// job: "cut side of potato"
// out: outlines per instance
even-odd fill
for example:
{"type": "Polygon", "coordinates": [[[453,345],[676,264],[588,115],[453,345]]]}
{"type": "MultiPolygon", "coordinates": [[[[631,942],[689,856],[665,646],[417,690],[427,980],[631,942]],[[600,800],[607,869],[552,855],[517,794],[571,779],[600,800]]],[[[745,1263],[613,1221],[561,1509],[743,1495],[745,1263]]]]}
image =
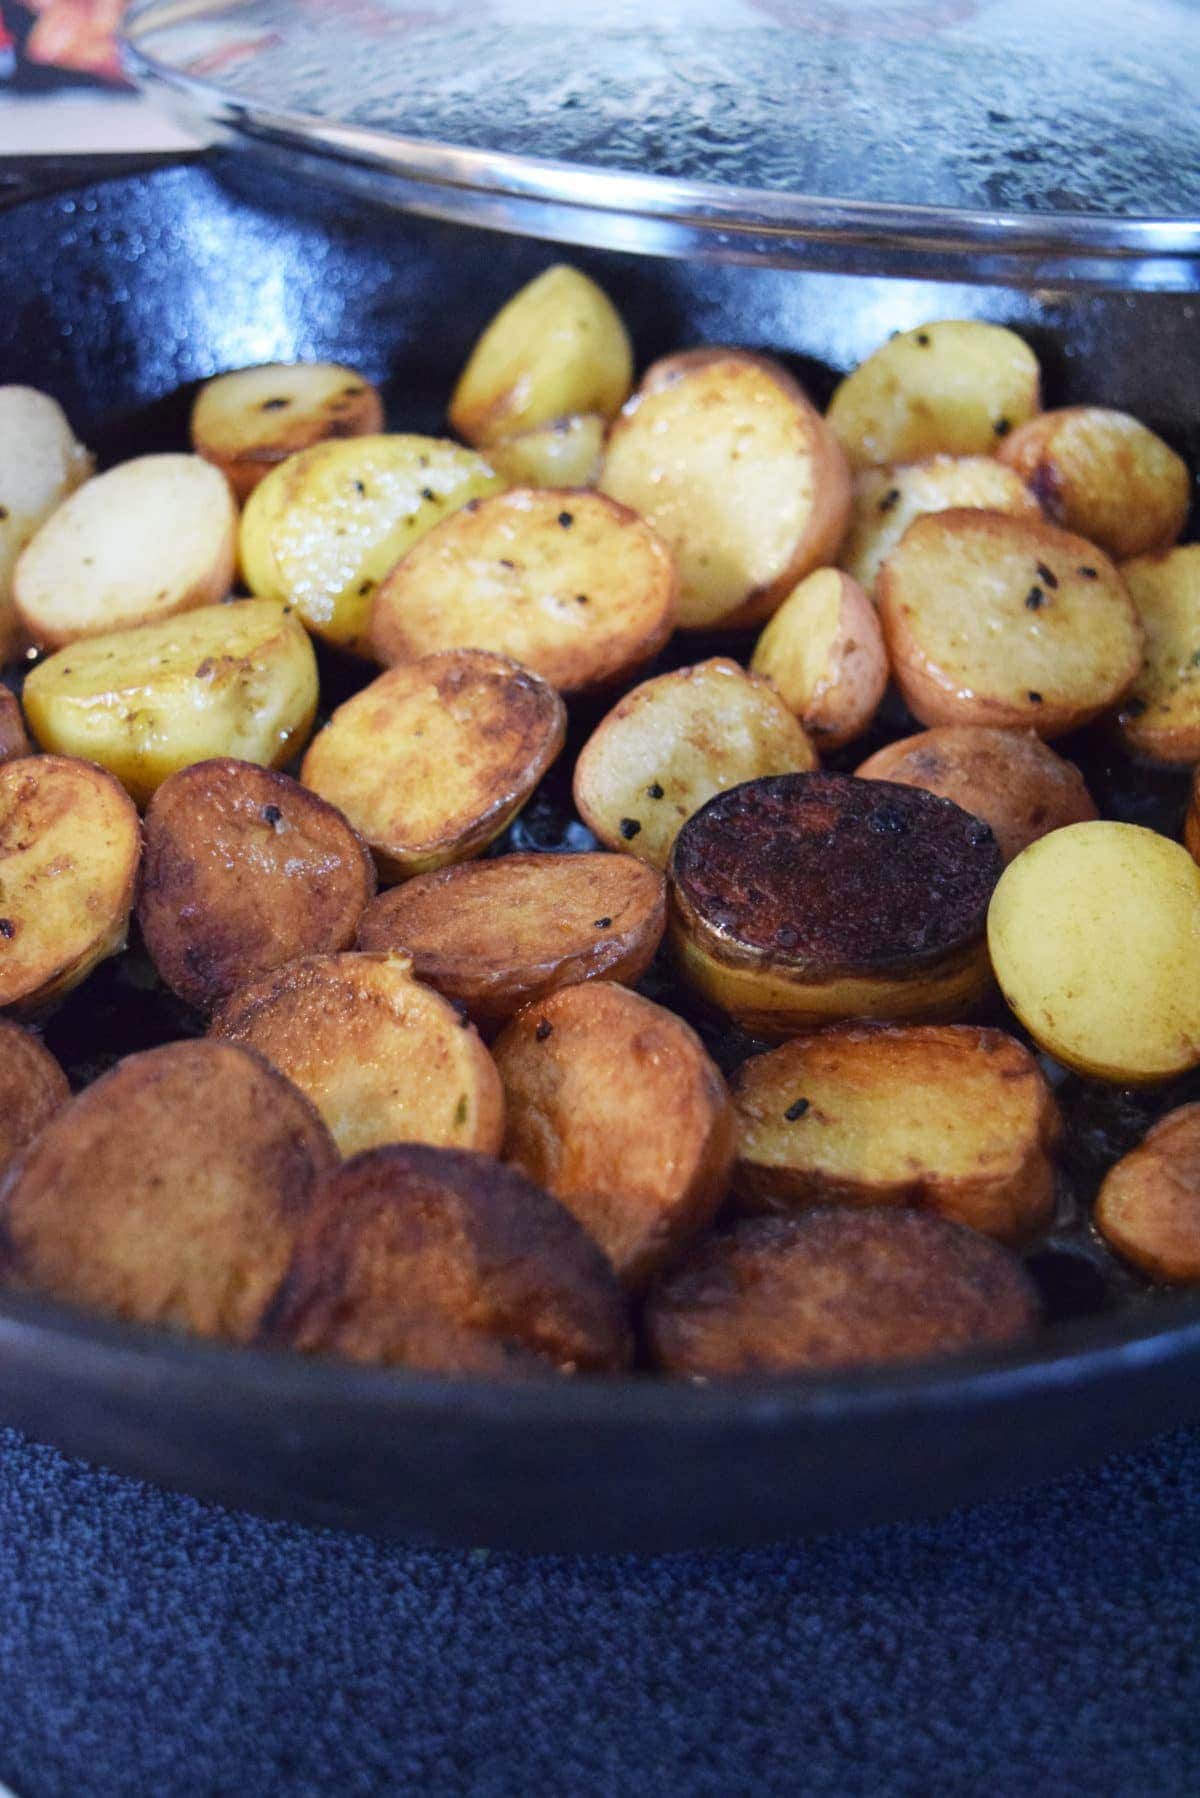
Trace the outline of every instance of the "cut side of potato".
{"type": "Polygon", "coordinates": [[[167,777],[197,762],[223,755],[271,767],[287,762],[309,738],[318,700],[318,673],[311,641],[291,610],[274,601],[241,601],[202,608],[177,618],[95,638],[60,651],[31,670],[22,694],[30,727],[43,749],[93,760],[116,776],[142,806],[167,777]]]}
{"type": "Polygon", "coordinates": [[[644,516],[674,554],[680,574],[680,625],[686,629],[747,627],[766,618],[806,573],[834,561],[850,518],[850,477],[844,454],[823,420],[785,369],[770,359],[734,350],[689,351],[654,364],[609,435],[600,489],[644,516]]]}
{"type": "Polygon", "coordinates": [[[823,569],[808,575],[784,602],[759,637],[751,662],[751,671],[768,678],[820,748],[839,748],[866,730],[884,694],[888,678],[887,654],[881,629],[873,607],[856,581],[836,569],[823,569]]]}
{"type": "Polygon", "coordinates": [[[565,692],[610,685],[648,661],[666,643],[677,617],[677,578],[670,553],[637,514],[599,494],[522,488],[469,503],[425,535],[381,582],[371,613],[371,642],[377,660],[389,665],[448,649],[475,648],[509,656],[565,692]]]}
{"type": "Polygon", "coordinates": [[[557,419],[553,423],[487,444],[488,461],[509,485],[538,488],[594,488],[601,470],[608,421],[596,412],[557,419]]]}
{"type": "Polygon", "coordinates": [[[18,1152],[25,1148],[71,1097],[66,1076],[56,1059],[36,1036],[7,1019],[0,1019],[0,1172],[7,1168],[18,1152]]]}
{"type": "Polygon", "coordinates": [[[13,603],[13,573],[20,554],[41,524],[72,491],[93,474],[93,457],[75,437],[64,411],[51,396],[28,386],[0,386],[0,665],[17,659],[29,640],[13,603]]]}
{"type": "Polygon", "coordinates": [[[1200,1104],[1191,1103],[1166,1114],[1148,1133],[1142,1144],[1111,1168],[1100,1189],[1095,1208],[1095,1224],[1112,1249],[1152,1279],[1170,1285],[1200,1284],[1200,1104]]]}
{"type": "Polygon", "coordinates": [[[31,641],[44,650],[163,619],[223,600],[233,581],[237,513],[228,483],[215,468],[198,456],[163,454],[140,457],[95,477],[73,492],[41,526],[20,556],[13,575],[13,594],[18,613],[31,641]]]}
{"type": "Polygon", "coordinates": [[[895,679],[910,710],[926,725],[977,724],[1030,729],[1047,739],[1078,729],[1122,699],[1134,682],[1142,663],[1143,632],[1127,589],[1115,567],[1093,544],[1047,524],[977,509],[954,509],[917,519],[883,566],[879,581],[881,617],[895,679]]]}
{"type": "Polygon", "coordinates": [[[1124,745],[1133,756],[1161,763],[1190,765],[1200,761],[1200,544],[1189,544],[1158,555],[1141,556],[1122,565],[1121,571],[1145,633],[1145,662],[1119,712],[1118,723],[1124,745]]]}
{"type": "Polygon", "coordinates": [[[874,600],[879,570],[915,518],[949,509],[978,508],[1036,519],[1042,516],[1036,498],[1016,473],[990,456],[937,456],[919,463],[857,469],[853,479],[853,523],[838,560],[874,600]]]}
{"type": "Polygon", "coordinates": [[[20,704],[14,693],[0,686],[0,762],[22,757],[31,753],[20,704]]]}
{"type": "Polygon", "coordinates": [[[1102,407],[1074,406],[1042,414],[1005,439],[997,452],[1001,460],[1021,475],[1051,520],[1099,545],[1118,561],[1168,547],[1179,537],[1190,507],[1191,485],[1187,465],[1165,442],[1129,414],[1102,407]]]}
{"type": "Polygon", "coordinates": [[[196,452],[221,470],[242,502],[275,464],[323,440],[354,438],[383,431],[383,405],[377,390],[356,370],[337,363],[263,364],[219,375],[201,385],[191,415],[191,441],[196,452]]]}

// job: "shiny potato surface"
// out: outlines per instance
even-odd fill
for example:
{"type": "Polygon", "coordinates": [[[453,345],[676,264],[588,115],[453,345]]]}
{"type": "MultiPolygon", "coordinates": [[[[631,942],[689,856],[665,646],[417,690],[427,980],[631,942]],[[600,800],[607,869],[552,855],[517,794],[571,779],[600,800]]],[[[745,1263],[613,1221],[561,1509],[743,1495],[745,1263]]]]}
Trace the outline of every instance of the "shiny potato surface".
{"type": "Polygon", "coordinates": [[[376,389],[355,370],[339,363],[262,364],[218,375],[201,385],[193,407],[190,426],[193,450],[222,470],[239,500],[243,502],[272,467],[289,456],[324,440],[349,438],[382,432],[384,419],[382,401],[376,389]]]}
{"type": "Polygon", "coordinates": [[[1007,437],[997,451],[1001,460],[1021,475],[1051,520],[1092,541],[1118,560],[1168,548],[1178,537],[1186,519],[1192,492],[1187,464],[1160,438],[1129,414],[1098,406],[1074,406],[1041,414],[1007,437]]]}
{"type": "Polygon", "coordinates": [[[13,603],[13,571],[23,548],[52,511],[93,472],[93,459],[85,447],[77,441],[64,411],[50,395],[28,386],[0,385],[0,665],[16,659],[27,645],[27,635],[13,603]]]}
{"type": "Polygon", "coordinates": [[[1200,760],[1200,544],[1187,544],[1156,555],[1141,556],[1123,564],[1121,570],[1145,633],[1145,662],[1122,706],[1117,721],[1125,748],[1135,757],[1161,763],[1192,765],[1200,760]]]}
{"type": "Polygon", "coordinates": [[[820,749],[841,747],[866,731],[882,699],[888,680],[888,659],[881,629],[872,604],[852,577],[836,569],[821,569],[807,576],[782,604],[760,635],[749,667],[770,681],[820,749]]]}
{"type": "Polygon", "coordinates": [[[37,1135],[55,1113],[69,1100],[70,1094],[67,1078],[56,1059],[37,1037],[7,1019],[0,1019],[0,1173],[6,1168],[20,1150],[37,1135]]]}
{"type": "Polygon", "coordinates": [[[1018,475],[989,455],[961,456],[936,455],[925,461],[857,469],[854,476],[852,523],[838,560],[873,599],[881,566],[917,517],[953,508],[979,508],[1033,518],[1042,516],[1036,499],[1018,475]]]}
{"type": "Polygon", "coordinates": [[[1200,1282],[1200,1103],[1179,1107],[1155,1123],[1141,1144],[1109,1170],[1099,1191],[1094,1214],[1096,1226],[1112,1249],[1152,1279],[1167,1285],[1189,1285],[1200,1282]]]}
{"type": "Polygon", "coordinates": [[[591,488],[597,483],[602,465],[607,422],[598,412],[561,417],[549,424],[487,444],[487,458],[499,476],[511,486],[542,488],[591,488]]]}
{"type": "Polygon", "coordinates": [[[0,687],[0,762],[27,756],[31,753],[20,704],[16,696],[6,688],[0,687]]]}

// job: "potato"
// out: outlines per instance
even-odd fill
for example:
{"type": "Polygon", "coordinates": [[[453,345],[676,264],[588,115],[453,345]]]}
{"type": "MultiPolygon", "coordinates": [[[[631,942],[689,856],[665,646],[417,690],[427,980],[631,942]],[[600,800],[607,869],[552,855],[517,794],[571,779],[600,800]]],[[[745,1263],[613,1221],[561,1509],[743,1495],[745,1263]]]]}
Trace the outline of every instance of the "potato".
{"type": "Polygon", "coordinates": [[[15,694],[0,686],[0,762],[29,755],[31,751],[25,728],[20,704],[15,694]]]}
{"type": "Polygon", "coordinates": [[[973,724],[1028,728],[1047,739],[1078,729],[1116,703],[1128,692],[1141,666],[1144,634],[1125,586],[1113,564],[1089,542],[1046,524],[978,509],[955,509],[917,519],[883,566],[879,579],[881,617],[896,682],[912,713],[926,725],[973,724]]]}
{"type": "Polygon", "coordinates": [[[61,650],[31,670],[22,693],[29,725],[42,748],[95,761],[116,776],[139,805],[145,805],[164,779],[197,762],[224,755],[273,767],[290,760],[309,737],[318,701],[318,674],[311,642],[296,617],[276,601],[242,601],[199,609],[184,616],[96,638],[61,650]]]}
{"type": "Polygon", "coordinates": [[[880,568],[916,517],[951,509],[979,508],[1033,518],[1042,516],[1037,501],[1018,475],[989,456],[937,456],[925,462],[858,469],[854,475],[852,524],[838,561],[873,599],[880,568]]]}
{"type": "Polygon", "coordinates": [[[625,327],[605,293],[581,271],[564,263],[549,267],[522,288],[498,312],[480,336],[457,383],[448,411],[452,427],[470,443],[487,446],[578,413],[614,417],[629,393],[632,380],[632,350],[625,327]]]}
{"type": "Polygon", "coordinates": [[[291,778],[228,757],[200,763],[173,775],[156,792],[145,819],[145,841],[136,914],[146,948],[162,980],[189,1005],[205,1012],[234,991],[296,958],[345,950],[353,944],[360,917],[375,892],[375,869],[368,849],[339,812],[291,778]]]}
{"type": "Polygon", "coordinates": [[[212,1035],[258,1051],[313,1100],[345,1157],[388,1142],[413,1141],[498,1153],[504,1133],[504,1105],[499,1076],[476,1032],[448,1001],[413,979],[407,957],[358,953],[309,957],[294,961],[235,992],[213,1016],[212,1035]]]}
{"type": "Polygon", "coordinates": [[[598,494],[522,488],[469,503],[420,539],[381,582],[371,612],[371,644],[377,660],[390,665],[447,649],[476,648],[510,656],[564,693],[613,684],[649,660],[667,641],[677,617],[677,578],[671,555],[644,522],[628,509],[598,494]]]}
{"type": "Polygon", "coordinates": [[[80,983],[98,962],[124,947],[138,866],[141,833],[135,807],[117,782],[108,774],[87,762],[56,756],[16,759],[0,764],[0,1006],[24,1013],[39,1011],[80,983]]]}
{"type": "Polygon", "coordinates": [[[189,1040],[126,1058],[62,1109],[10,1168],[0,1188],[0,1269],[7,1284],[42,1292],[72,1305],[245,1344],[255,1339],[289,1262],[293,1242],[317,1181],[331,1174],[338,1158],[327,1133],[308,1101],[260,1058],[227,1044],[189,1040]]]}
{"type": "Polygon", "coordinates": [[[1160,763],[1193,764],[1200,760],[1200,544],[1190,544],[1155,555],[1145,555],[1122,564],[1121,572],[1137,611],[1145,636],[1145,662],[1119,712],[1118,725],[1126,749],[1136,757],[1160,763]]]}
{"type": "Polygon", "coordinates": [[[806,577],[780,607],[759,638],[750,664],[752,672],[767,677],[819,747],[837,748],[854,739],[867,728],[883,696],[888,680],[888,662],[881,629],[870,602],[852,577],[833,569],[822,569],[806,577]]]}
{"type": "Polygon", "coordinates": [[[995,891],[988,918],[989,947],[996,977],[1011,1008],[1043,1049],[1064,1064],[1090,1077],[1126,1085],[1160,1081],[1200,1064],[1200,870],[1183,848],[1145,828],[1099,820],[1070,826],[1033,843],[1006,869],[995,891]]]}
{"type": "Polygon", "coordinates": [[[241,519],[239,554],[245,581],[256,595],[293,604],[307,628],[330,645],[369,657],[368,624],[375,585],[424,532],[469,500],[496,490],[502,483],[480,456],[447,440],[410,434],[373,436],[316,444],[273,468],[250,495],[241,519]]]}
{"type": "Polygon", "coordinates": [[[1200,768],[1193,773],[1189,803],[1183,826],[1183,841],[1195,861],[1200,862],[1200,768]]]}
{"type": "Polygon", "coordinates": [[[914,1360],[1017,1343],[1033,1334],[1040,1314],[1035,1289],[1013,1253],[969,1229],[940,1218],[906,1210],[822,1206],[791,1217],[750,1218],[702,1242],[650,1297],[645,1314],[645,1332],[652,1363],[669,1373],[704,1380],[738,1375],[791,1373],[914,1360]]]}
{"type": "Polygon", "coordinates": [[[786,1037],[825,1023],[858,1017],[941,1021],[964,1015],[989,990],[990,974],[984,937],[987,906],[1000,871],[1000,856],[990,829],[952,804],[915,788],[812,772],[753,781],[714,798],[682,828],[671,861],[670,939],[682,977],[749,1032],[764,1038],[786,1037]]]}
{"type": "Polygon", "coordinates": [[[16,1155],[33,1139],[71,1097],[67,1079],[59,1063],[38,1038],[7,1019],[0,1019],[0,1172],[7,1168],[16,1155]]]}
{"type": "Polygon", "coordinates": [[[243,503],[270,469],[288,456],[324,440],[354,438],[383,431],[383,404],[377,390],[355,370],[339,363],[264,364],[219,375],[200,386],[191,414],[191,440],[195,452],[219,467],[243,503]]]}
{"type": "Polygon", "coordinates": [[[659,874],[627,855],[585,854],[513,854],[434,871],[388,891],[367,908],[359,928],[360,949],[398,952],[411,957],[414,975],[460,1005],[485,1032],[507,1019],[521,1007],[562,987],[595,978],[632,985],[645,973],[663,936],[666,918],[665,883],[659,874]]]}
{"type": "Polygon", "coordinates": [[[15,563],[31,537],[55,508],[93,472],[93,457],[75,438],[64,411],[52,397],[28,386],[0,386],[0,665],[17,659],[27,644],[26,632],[14,608],[12,586],[15,563]]]}
{"type": "Polygon", "coordinates": [[[1171,1111],[1151,1128],[1141,1145],[1112,1167],[1102,1183],[1095,1207],[1095,1224],[1111,1248],[1154,1280],[1168,1285],[1200,1283],[1200,1104],[1192,1103],[1171,1111]]]}
{"type": "Polygon", "coordinates": [[[31,641],[44,650],[149,623],[221,601],[230,589],[234,572],[236,509],[227,481],[214,467],[195,455],[165,454],[139,457],[95,477],[73,492],[35,533],[20,556],[12,578],[16,609],[31,641]]]}
{"type": "Polygon", "coordinates": [[[1028,484],[1049,519],[1097,544],[1118,561],[1168,547],[1180,536],[1190,505],[1190,478],[1186,463],[1164,442],[1129,414],[1098,406],[1074,406],[1042,414],[1008,436],[996,454],[1028,484]]]}
{"type": "Polygon", "coordinates": [[[602,466],[607,421],[597,413],[572,415],[518,435],[488,443],[487,458],[497,473],[510,485],[540,488],[594,488],[602,466]]]}
{"type": "Polygon", "coordinates": [[[889,744],[861,763],[857,776],[918,787],[950,800],[991,827],[1006,864],[1034,841],[1054,830],[1099,816],[1078,768],[1059,756],[1031,732],[974,725],[952,725],[921,732],[889,744]]]}
{"type": "Polygon", "coordinates": [[[975,320],[940,320],[893,336],[841,381],[830,402],[826,419],[855,467],[918,462],[937,455],[972,456],[991,454],[1012,430],[1039,412],[1041,376],[1034,352],[1007,328],[975,320]]]}
{"type": "Polygon", "coordinates": [[[841,447],[798,385],[781,366],[767,358],[733,350],[711,349],[685,352],[654,364],[610,433],[600,484],[601,490],[642,514],[674,553],[680,572],[680,625],[686,629],[747,627],[767,618],[806,573],[834,561],[850,517],[850,478],[841,447]]]}
{"type": "Polygon", "coordinates": [[[477,855],[509,825],[563,746],[566,710],[553,689],[535,675],[504,658],[470,649],[429,656],[386,672],[341,706],[310,746],[302,766],[303,783],[340,808],[372,848],[382,879],[393,882],[477,855]]]}
{"type": "Polygon", "coordinates": [[[623,1294],[602,1254],[565,1209],[515,1171],[468,1152],[405,1144],[377,1149],[348,1161],[323,1187],[305,1224],[270,1326],[271,1336],[307,1352],[334,1355],[353,1361],[457,1374],[521,1374],[619,1371],[630,1362],[631,1344],[623,1294]]]}
{"type": "Polygon", "coordinates": [[[626,850],[660,871],[665,868],[681,825],[715,793],[760,775],[812,769],[817,759],[804,730],[771,686],[727,659],[718,658],[647,680],[622,698],[591,735],[576,761],[573,791],[579,813],[603,845],[626,850]]]}
{"type": "Polygon", "coordinates": [[[725,1195],[737,1143],[735,1118],[724,1081],[692,1030],[679,1017],[622,987],[603,982],[567,987],[527,1007],[504,1029],[493,1050],[504,1086],[507,1114],[504,1157],[561,1201],[597,1241],[626,1285],[636,1289],[711,1222],[725,1195]]]}

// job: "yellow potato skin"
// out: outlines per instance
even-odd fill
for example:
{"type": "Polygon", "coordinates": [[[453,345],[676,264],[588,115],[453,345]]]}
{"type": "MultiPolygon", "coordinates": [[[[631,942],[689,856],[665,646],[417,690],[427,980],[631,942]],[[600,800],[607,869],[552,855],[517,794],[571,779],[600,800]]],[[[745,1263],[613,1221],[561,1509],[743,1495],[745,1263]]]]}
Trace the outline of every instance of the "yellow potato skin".
{"type": "Polygon", "coordinates": [[[1193,765],[1200,761],[1200,544],[1186,544],[1160,554],[1141,556],[1122,564],[1121,571],[1145,633],[1146,651],[1143,667],[1119,713],[1117,723],[1125,747],[1134,757],[1170,765],[1193,765]]]}
{"type": "Polygon", "coordinates": [[[1111,1248],[1154,1280],[1166,1285],[1194,1285],[1200,1282],[1200,1104],[1192,1103],[1171,1111],[1151,1128],[1141,1144],[1109,1170],[1098,1195],[1094,1216],[1096,1226],[1111,1248]]]}
{"type": "Polygon", "coordinates": [[[598,479],[602,463],[607,421],[598,413],[589,413],[558,419],[552,423],[515,436],[497,440],[487,446],[488,459],[499,475],[511,485],[541,488],[591,488],[598,479]]]}

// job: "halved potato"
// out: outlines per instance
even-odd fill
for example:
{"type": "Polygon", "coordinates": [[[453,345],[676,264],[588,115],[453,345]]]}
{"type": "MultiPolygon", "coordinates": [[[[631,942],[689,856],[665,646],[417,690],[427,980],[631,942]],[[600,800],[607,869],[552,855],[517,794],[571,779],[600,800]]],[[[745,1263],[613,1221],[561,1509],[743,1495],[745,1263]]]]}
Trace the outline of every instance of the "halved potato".
{"type": "Polygon", "coordinates": [[[425,535],[384,578],[375,595],[369,630],[376,659],[390,665],[447,649],[476,648],[510,656],[565,693],[614,683],[648,661],[667,641],[677,617],[677,577],[670,553],[643,521],[625,507],[596,493],[521,488],[469,503],[425,535]]]}
{"type": "Polygon", "coordinates": [[[1183,848],[1146,828],[1099,820],[1070,826],[1034,842],[1005,870],[992,900],[988,921],[989,946],[996,977],[1010,1006],[1043,1049],[1081,1074],[1126,1085],[1160,1081],[1200,1064],[1200,869],[1183,848]]]}
{"type": "Polygon", "coordinates": [[[25,729],[21,706],[15,694],[5,688],[0,688],[0,762],[29,755],[31,751],[25,729]]]}
{"type": "Polygon", "coordinates": [[[1188,544],[1157,555],[1142,556],[1122,564],[1121,571],[1145,632],[1145,662],[1122,706],[1117,721],[1126,748],[1136,757],[1169,764],[1194,764],[1200,760],[1200,544],[1188,544]]]}
{"type": "Polygon", "coordinates": [[[1200,1281],[1200,1104],[1192,1103],[1171,1111],[1151,1128],[1140,1146],[1120,1160],[1106,1175],[1097,1198],[1094,1216],[1097,1228],[1115,1251],[1153,1279],[1166,1284],[1194,1284],[1200,1281]]]}
{"type": "Polygon", "coordinates": [[[12,577],[16,609],[31,641],[43,650],[156,621],[223,600],[233,581],[237,512],[230,489],[222,474],[198,456],[164,454],[139,457],[97,476],[75,490],[39,528],[21,554],[12,577]]]}
{"type": "Polygon", "coordinates": [[[389,890],[368,907],[359,928],[360,949],[398,952],[411,957],[414,975],[465,1008],[480,1028],[494,1028],[527,1003],[587,979],[605,979],[632,986],[648,968],[661,940],[667,919],[663,877],[633,858],[618,854],[512,854],[434,871],[389,890]]]}
{"type": "Polygon", "coordinates": [[[339,363],[263,364],[215,376],[200,387],[191,414],[191,440],[195,452],[221,469],[240,501],[244,501],[271,468],[292,454],[323,440],[353,438],[382,431],[384,418],[382,402],[376,389],[357,371],[339,363]]]}
{"type": "Polygon", "coordinates": [[[470,499],[497,490],[502,483],[482,457],[448,440],[409,434],[383,434],[317,444],[280,463],[253,489],[242,516],[238,550],[245,580],[256,595],[294,604],[307,629],[333,646],[369,656],[368,626],[375,585],[423,533],[470,499]]]}
{"type": "Polygon", "coordinates": [[[0,1268],[7,1283],[43,1292],[65,1302],[146,1323],[158,1323],[243,1344],[255,1340],[290,1260],[294,1239],[317,1182],[332,1173],[338,1159],[333,1144],[310,1102],[260,1058],[227,1044],[188,1040],[128,1057],[86,1089],[54,1117],[11,1167],[0,1189],[0,1268]]]}
{"type": "Polygon", "coordinates": [[[1037,519],[1041,515],[1037,500],[1017,474],[990,456],[936,456],[918,463],[857,469],[853,479],[853,521],[838,561],[873,599],[880,568],[916,517],[956,508],[979,508],[1037,519]]]}
{"type": "Polygon", "coordinates": [[[839,748],[866,730],[883,696],[888,680],[887,654],[880,625],[871,604],[856,581],[836,569],[822,569],[808,576],[786,599],[762,632],[751,659],[751,671],[769,679],[819,747],[839,748]]]}
{"type": "Polygon", "coordinates": [[[1119,571],[1094,545],[1048,524],[977,509],[954,509],[917,519],[885,563],[879,578],[881,617],[896,682],[913,715],[928,725],[965,723],[1029,728],[1046,739],[1077,729],[1115,704],[1129,691],[1141,667],[1144,633],[1119,571]]]}
{"type": "Polygon", "coordinates": [[[0,1006],[24,1013],[38,1011],[80,983],[98,962],[124,947],[140,854],[140,828],[136,809],[114,777],[85,761],[49,755],[0,763],[0,1006]]]}
{"type": "Polygon", "coordinates": [[[1040,410],[1040,371],[1034,352],[1010,329],[977,320],[939,320],[893,336],[838,384],[826,417],[855,467],[921,461],[936,455],[968,456],[989,455],[1016,428],[1040,410]]]}
{"type": "Polygon", "coordinates": [[[681,825],[714,794],[757,776],[812,769],[817,758],[801,725],[772,686],[728,660],[719,658],[649,679],[624,696],[591,735],[576,761],[573,796],[581,816],[603,844],[627,851],[662,871],[681,825]]]}
{"type": "Polygon", "coordinates": [[[76,439],[64,411],[51,396],[28,386],[0,386],[0,665],[16,659],[27,644],[27,634],[14,608],[12,587],[14,566],[30,538],[55,508],[93,472],[93,457],[76,439]]]}
{"type": "Polygon", "coordinates": [[[1005,439],[996,454],[1026,482],[1050,520],[1096,543],[1118,561],[1168,547],[1179,537],[1190,505],[1190,477],[1186,463],[1159,437],[1127,413],[1096,406],[1074,406],[1041,414],[1005,439]]]}
{"type": "Polygon", "coordinates": [[[95,761],[119,778],[136,802],[143,806],[166,777],[197,762],[224,755],[273,767],[288,761],[308,739],[318,702],[318,674],[311,641],[291,610],[274,601],[239,601],[199,609],[184,616],[95,638],[59,651],[29,672],[22,694],[29,725],[42,748],[95,761]]]}
{"type": "Polygon", "coordinates": [[[1200,768],[1193,773],[1189,803],[1183,826],[1183,840],[1193,859],[1200,863],[1200,768]]]}
{"type": "Polygon", "coordinates": [[[50,1119],[71,1097],[66,1076],[56,1059],[37,1037],[7,1019],[0,1019],[0,1173],[4,1170],[18,1153],[38,1134],[50,1119]]]}
{"type": "Polygon", "coordinates": [[[547,682],[505,658],[472,649],[428,656],[386,672],[341,706],[309,747],[302,766],[302,782],[340,809],[371,847],[383,880],[396,881],[479,854],[517,814],[563,746],[566,708],[547,682]]]}
{"type": "Polygon", "coordinates": [[[528,1006],[500,1035],[493,1050],[504,1086],[507,1115],[504,1157],[559,1199],[599,1243],[625,1284],[637,1288],[711,1222],[725,1195],[737,1142],[736,1123],[724,1080],[692,1030],[677,1016],[620,986],[591,982],[559,991],[528,1006]]]}
{"type": "Polygon", "coordinates": [[[449,409],[450,425],[470,443],[488,445],[575,414],[615,415],[630,391],[633,369],[631,344],[621,318],[601,288],[580,270],[564,263],[548,268],[519,290],[496,314],[480,336],[457,383],[449,409]]]}
{"type": "Polygon", "coordinates": [[[601,470],[607,425],[605,418],[595,412],[564,417],[536,429],[488,443],[488,459],[498,474],[511,485],[539,488],[592,488],[597,482],[601,470]]]}
{"type": "Polygon", "coordinates": [[[850,477],[843,451],[823,420],[785,368],[767,358],[728,348],[688,351],[653,364],[609,435],[600,489],[643,515],[675,555],[680,575],[680,624],[684,629],[745,627],[764,620],[807,572],[834,561],[850,518],[850,477]]]}
{"type": "Polygon", "coordinates": [[[213,1016],[212,1035],[257,1050],[314,1101],[344,1156],[386,1143],[410,1140],[497,1154],[504,1134],[504,1107],[499,1075],[473,1027],[448,1001],[413,978],[407,957],[357,953],[308,957],[295,961],[236,991],[213,1016]]]}

